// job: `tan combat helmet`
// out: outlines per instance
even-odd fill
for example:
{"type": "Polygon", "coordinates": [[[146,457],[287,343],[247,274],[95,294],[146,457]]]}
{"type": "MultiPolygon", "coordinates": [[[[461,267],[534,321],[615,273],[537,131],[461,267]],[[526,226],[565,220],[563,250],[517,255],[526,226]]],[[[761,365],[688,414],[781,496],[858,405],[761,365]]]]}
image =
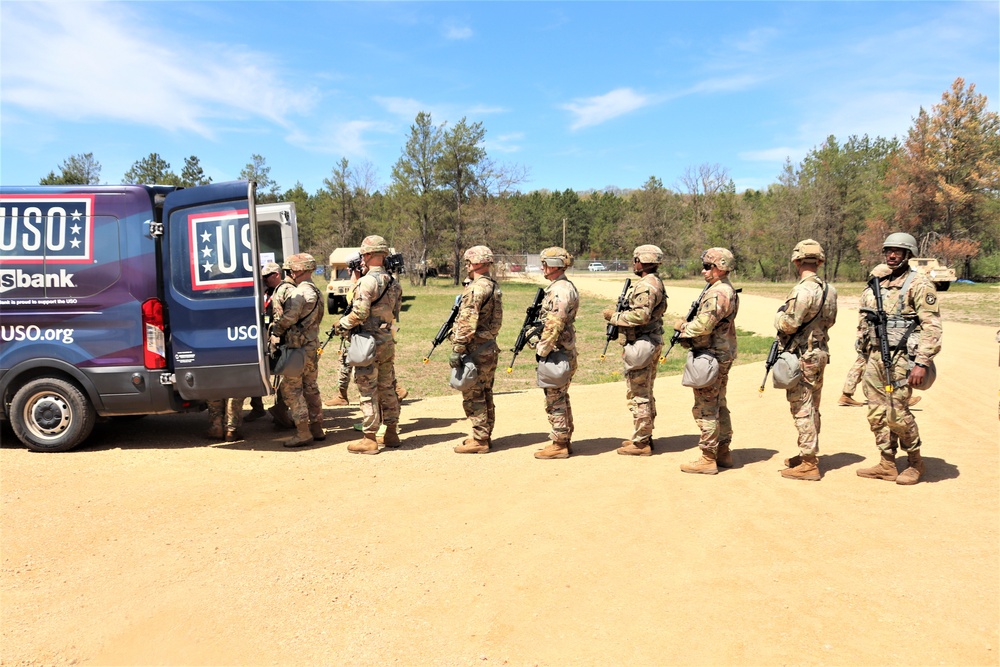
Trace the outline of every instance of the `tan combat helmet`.
{"type": "Polygon", "coordinates": [[[791,260],[793,262],[800,260],[814,260],[818,263],[823,263],[825,260],[825,254],[821,245],[816,241],[812,239],[806,239],[798,243],[792,251],[791,260]]]}
{"type": "Polygon", "coordinates": [[[303,271],[313,271],[317,268],[317,263],[311,254],[307,253],[298,253],[289,257],[286,262],[286,269],[294,272],[303,271]]]}
{"type": "Polygon", "coordinates": [[[261,276],[264,277],[274,274],[278,274],[282,271],[282,267],[274,261],[271,261],[264,264],[261,270],[261,276]]]}
{"type": "Polygon", "coordinates": [[[360,252],[362,255],[367,254],[389,254],[389,247],[386,241],[383,237],[376,235],[371,235],[364,238],[360,247],[360,252]]]}
{"type": "Polygon", "coordinates": [[[705,251],[701,257],[703,264],[709,264],[728,273],[734,269],[735,265],[734,257],[731,251],[725,248],[717,247],[713,247],[705,251]]]}
{"type": "Polygon", "coordinates": [[[544,265],[549,267],[568,268],[573,265],[573,257],[568,251],[561,247],[550,247],[541,251],[540,256],[540,262],[544,265]]]}
{"type": "Polygon", "coordinates": [[[464,253],[463,260],[474,264],[492,264],[494,261],[493,252],[486,246],[481,245],[470,248],[464,253]]]}
{"type": "Polygon", "coordinates": [[[882,247],[883,251],[889,248],[898,248],[908,250],[911,256],[917,256],[918,251],[916,239],[911,234],[900,232],[889,234],[883,243],[882,247]]]}
{"type": "Polygon", "coordinates": [[[645,244],[635,248],[633,252],[633,257],[637,259],[640,263],[647,264],[654,264],[658,265],[662,263],[663,253],[661,249],[657,246],[649,244],[645,244]]]}

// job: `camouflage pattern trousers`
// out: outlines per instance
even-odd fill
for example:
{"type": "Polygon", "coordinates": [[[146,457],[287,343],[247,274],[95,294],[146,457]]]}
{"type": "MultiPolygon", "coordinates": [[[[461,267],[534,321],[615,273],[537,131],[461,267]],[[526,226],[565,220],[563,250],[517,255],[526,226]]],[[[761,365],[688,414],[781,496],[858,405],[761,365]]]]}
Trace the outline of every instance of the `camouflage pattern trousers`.
{"type": "Polygon", "coordinates": [[[815,455],[819,448],[818,440],[821,427],[820,405],[824,372],[829,359],[828,353],[818,350],[812,350],[799,358],[802,376],[796,387],[786,390],[786,396],[798,435],[798,444],[800,455],[805,456],[815,455]]]}
{"type": "Polygon", "coordinates": [[[375,439],[377,432],[382,424],[395,425],[399,421],[400,405],[395,390],[396,381],[394,368],[395,344],[390,335],[376,335],[376,352],[374,361],[368,365],[354,367],[354,379],[360,393],[360,407],[363,415],[362,430],[367,437],[375,439]]]}
{"type": "Polygon", "coordinates": [[[289,410],[289,415],[297,425],[304,424],[322,423],[323,419],[321,398],[317,380],[318,372],[318,357],[316,348],[306,348],[306,358],[302,374],[295,377],[283,376],[281,381],[280,390],[281,397],[289,410]]]}
{"type": "Polygon", "coordinates": [[[235,431],[239,429],[243,422],[243,409],[246,398],[231,398],[223,400],[212,400],[207,402],[208,413],[211,427],[223,427],[226,431],[235,431]]]}
{"type": "Polygon", "coordinates": [[[471,437],[478,441],[489,442],[495,423],[495,412],[493,392],[494,381],[499,355],[499,348],[494,344],[486,347],[484,351],[480,352],[476,350],[470,355],[477,369],[477,381],[470,389],[462,392],[463,400],[463,409],[471,424],[471,437]]]}
{"type": "Polygon", "coordinates": [[[339,356],[340,360],[340,367],[338,373],[338,378],[337,382],[338,390],[340,394],[346,395],[349,387],[351,374],[351,368],[347,362],[347,351],[345,347],[339,356]]]}
{"type": "Polygon", "coordinates": [[[875,434],[876,445],[882,452],[894,453],[900,444],[904,451],[918,451],[921,445],[918,427],[908,405],[913,389],[905,382],[908,372],[908,365],[905,359],[897,362],[893,368],[893,385],[897,385],[890,394],[885,391],[885,370],[880,354],[870,354],[864,373],[862,386],[868,402],[868,420],[871,430],[875,434]]]}
{"type": "Polygon", "coordinates": [[[695,402],[692,411],[696,424],[701,432],[698,446],[705,451],[717,452],[719,444],[726,444],[731,443],[733,432],[726,396],[729,372],[733,361],[719,362],[719,373],[717,379],[712,385],[702,388],[693,389],[695,402]]]}
{"type": "Polygon", "coordinates": [[[577,351],[573,350],[562,350],[567,355],[570,365],[570,378],[566,385],[560,388],[543,388],[545,399],[545,409],[551,429],[550,438],[552,442],[569,444],[574,430],[572,411],[569,394],[570,384],[577,368],[577,351]]]}
{"type": "Polygon", "coordinates": [[[658,361],[663,344],[656,346],[652,361],[647,366],[624,372],[627,391],[626,397],[633,420],[633,433],[630,440],[640,447],[650,443],[653,431],[655,418],[657,414],[653,390],[657,372],[658,361]]]}
{"type": "Polygon", "coordinates": [[[843,389],[843,393],[852,397],[861,379],[867,363],[867,359],[865,355],[859,354],[854,363],[851,367],[847,375],[843,389]]]}

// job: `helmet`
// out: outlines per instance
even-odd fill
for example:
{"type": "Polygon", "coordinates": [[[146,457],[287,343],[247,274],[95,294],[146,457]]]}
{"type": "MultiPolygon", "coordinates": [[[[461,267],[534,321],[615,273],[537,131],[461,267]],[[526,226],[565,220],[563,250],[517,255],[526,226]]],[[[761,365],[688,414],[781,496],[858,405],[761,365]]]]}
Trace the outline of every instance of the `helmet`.
{"type": "Polygon", "coordinates": [[[735,262],[732,252],[727,249],[719,247],[714,247],[707,250],[702,254],[701,259],[704,264],[710,264],[720,269],[728,272],[734,270],[735,262]]]}
{"type": "Polygon", "coordinates": [[[825,254],[821,245],[816,241],[812,239],[807,239],[799,242],[794,248],[791,257],[791,261],[811,259],[820,262],[825,262],[825,254]]]}
{"type": "Polygon", "coordinates": [[[492,251],[486,246],[481,245],[469,248],[465,253],[463,259],[472,263],[473,264],[492,264],[494,260],[492,251]]]}
{"type": "Polygon", "coordinates": [[[389,248],[386,241],[383,237],[376,235],[371,235],[364,238],[359,249],[361,254],[375,254],[379,253],[384,254],[389,254],[389,248]]]}
{"type": "Polygon", "coordinates": [[[540,262],[544,265],[549,267],[568,268],[573,265],[573,258],[571,254],[563,248],[559,247],[549,247],[540,252],[540,262]]]}
{"type": "Polygon", "coordinates": [[[265,277],[269,275],[276,274],[280,273],[282,269],[276,262],[272,261],[265,263],[261,270],[261,276],[265,277]]]}
{"type": "Polygon", "coordinates": [[[659,264],[662,262],[663,254],[661,249],[654,245],[647,244],[636,247],[633,253],[633,257],[637,258],[642,264],[659,264]]]}
{"type": "Polygon", "coordinates": [[[890,233],[883,243],[882,247],[883,251],[889,248],[899,248],[908,250],[912,256],[916,256],[918,252],[916,239],[911,234],[900,232],[890,233]]]}
{"type": "Polygon", "coordinates": [[[317,264],[313,256],[307,253],[298,253],[289,257],[286,262],[286,269],[293,271],[312,271],[316,269],[317,264]]]}

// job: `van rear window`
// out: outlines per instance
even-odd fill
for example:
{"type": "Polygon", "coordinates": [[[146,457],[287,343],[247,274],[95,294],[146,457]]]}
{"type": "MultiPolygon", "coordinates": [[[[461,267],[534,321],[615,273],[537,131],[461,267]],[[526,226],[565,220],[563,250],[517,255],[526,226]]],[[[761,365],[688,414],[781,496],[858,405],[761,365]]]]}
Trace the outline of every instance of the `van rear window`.
{"type": "Polygon", "coordinates": [[[181,209],[172,212],[169,224],[170,248],[173,258],[184,258],[184,261],[172,261],[170,280],[175,291],[188,297],[202,299],[216,296],[223,298],[252,295],[255,265],[251,247],[249,218],[247,208],[233,208],[231,203],[181,209]]]}

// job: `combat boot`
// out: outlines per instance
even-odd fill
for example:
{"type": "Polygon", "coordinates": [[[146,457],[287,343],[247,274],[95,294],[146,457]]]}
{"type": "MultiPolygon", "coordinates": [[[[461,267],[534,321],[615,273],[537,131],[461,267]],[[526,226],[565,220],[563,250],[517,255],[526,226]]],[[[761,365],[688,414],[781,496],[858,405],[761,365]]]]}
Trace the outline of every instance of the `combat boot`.
{"type": "Polygon", "coordinates": [[[802,463],[802,458],[798,453],[792,457],[784,459],[784,466],[787,468],[794,468],[798,466],[802,463]]]}
{"type": "Polygon", "coordinates": [[[733,460],[729,442],[726,443],[720,443],[716,455],[716,463],[718,467],[725,468],[733,468],[733,460]]]}
{"type": "Polygon", "coordinates": [[[296,427],[296,434],[290,437],[281,440],[282,445],[287,448],[294,448],[306,446],[313,442],[313,437],[308,425],[304,424],[296,427]]]}
{"type": "Polygon", "coordinates": [[[244,439],[242,433],[237,429],[233,429],[231,430],[227,430],[225,436],[225,442],[233,442],[244,439]]]}
{"type": "Polygon", "coordinates": [[[620,447],[616,450],[619,455],[640,456],[651,456],[652,452],[652,447],[651,442],[641,443],[637,444],[630,440],[625,440],[620,447]]]}
{"type": "Polygon", "coordinates": [[[352,453],[375,455],[379,453],[378,442],[367,434],[365,434],[362,438],[349,444],[347,450],[352,453]]]}
{"type": "Polygon", "coordinates": [[[222,424],[221,416],[219,420],[213,420],[210,424],[209,428],[205,434],[205,437],[209,439],[219,440],[224,438],[225,434],[222,424]]]}
{"type": "Polygon", "coordinates": [[[922,398],[921,396],[911,396],[908,400],[908,405],[906,406],[911,407],[917,404],[922,398]]]}
{"type": "Polygon", "coordinates": [[[838,402],[838,406],[845,406],[858,407],[866,405],[866,403],[855,400],[852,395],[844,393],[839,399],[838,402]]]}
{"type": "Polygon", "coordinates": [[[282,409],[275,405],[268,409],[268,411],[272,416],[276,430],[288,430],[296,428],[296,425],[288,413],[287,408],[282,409]]]}
{"type": "Polygon", "coordinates": [[[389,448],[397,448],[401,446],[401,441],[398,435],[398,429],[397,424],[386,424],[384,432],[377,436],[377,442],[384,445],[389,448]]]}
{"type": "Polygon", "coordinates": [[[895,453],[882,451],[879,463],[873,467],[867,468],[861,468],[856,471],[858,476],[866,478],[876,479],[880,479],[888,481],[896,481],[898,474],[895,461],[895,453]]]}
{"type": "Polygon", "coordinates": [[[309,428],[313,441],[324,441],[326,438],[325,431],[322,425],[322,422],[310,422],[309,428]]]}
{"type": "Polygon", "coordinates": [[[397,384],[395,388],[395,392],[399,401],[401,401],[408,396],[408,390],[404,387],[398,384],[397,384]]]}
{"type": "Polygon", "coordinates": [[[810,481],[819,481],[821,477],[819,470],[817,457],[813,455],[800,456],[800,463],[793,467],[780,471],[782,476],[789,479],[805,480],[810,481]]]}
{"type": "Polygon", "coordinates": [[[347,394],[347,388],[340,389],[340,390],[338,395],[328,400],[324,401],[323,405],[327,407],[336,407],[349,405],[349,400],[347,394]]]}
{"type": "Polygon", "coordinates": [[[462,444],[455,447],[453,452],[462,454],[469,453],[489,453],[489,445],[488,441],[479,440],[472,438],[467,438],[462,444]]]}
{"type": "Polygon", "coordinates": [[[908,452],[908,467],[896,477],[896,483],[902,485],[912,485],[917,483],[921,478],[925,471],[925,465],[918,450],[908,452]]]}
{"type": "Polygon", "coordinates": [[[718,474],[718,469],[716,459],[716,452],[704,448],[701,452],[701,457],[689,463],[681,464],[680,469],[684,472],[702,474],[718,474]]]}
{"type": "Polygon", "coordinates": [[[569,443],[561,443],[550,441],[546,447],[534,453],[535,459],[564,459],[569,457],[570,453],[569,443]]]}
{"type": "Polygon", "coordinates": [[[251,411],[244,417],[244,421],[249,423],[255,421],[260,418],[266,415],[267,413],[261,406],[260,408],[253,406],[251,411]]]}

